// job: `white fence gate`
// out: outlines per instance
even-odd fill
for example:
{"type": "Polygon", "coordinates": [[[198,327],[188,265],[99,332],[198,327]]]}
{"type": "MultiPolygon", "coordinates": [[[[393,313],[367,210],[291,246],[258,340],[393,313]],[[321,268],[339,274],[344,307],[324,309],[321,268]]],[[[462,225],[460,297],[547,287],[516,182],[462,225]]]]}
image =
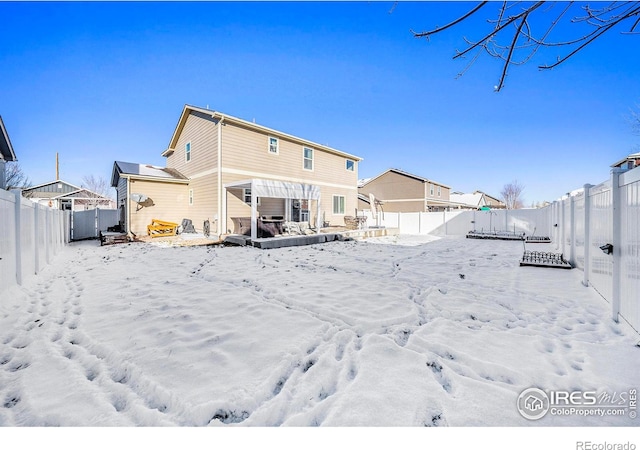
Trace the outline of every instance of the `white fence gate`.
{"type": "Polygon", "coordinates": [[[112,209],[97,209],[82,211],[73,211],[72,216],[70,238],[73,241],[87,239],[98,238],[100,232],[107,231],[107,227],[112,227],[118,224],[119,217],[118,210],[112,209]]]}

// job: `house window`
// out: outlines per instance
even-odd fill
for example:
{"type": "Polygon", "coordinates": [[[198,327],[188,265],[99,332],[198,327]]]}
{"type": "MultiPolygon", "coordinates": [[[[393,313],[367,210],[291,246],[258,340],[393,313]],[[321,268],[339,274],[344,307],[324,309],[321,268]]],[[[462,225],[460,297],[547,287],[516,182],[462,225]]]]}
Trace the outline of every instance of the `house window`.
{"type": "Polygon", "coordinates": [[[274,137],[269,137],[269,146],[268,150],[270,154],[278,154],[279,152],[279,143],[278,138],[274,137]]]}
{"type": "Polygon", "coordinates": [[[193,189],[189,189],[189,205],[193,205],[194,203],[194,196],[193,189]]]}
{"type": "Polygon", "coordinates": [[[441,187],[439,186],[438,185],[437,192],[438,197],[441,197],[441,187]]]}
{"type": "Polygon", "coordinates": [[[333,197],[333,214],[336,215],[344,215],[345,213],[345,196],[335,195],[333,197]]]}
{"type": "Polygon", "coordinates": [[[348,171],[352,171],[352,173],[355,169],[355,162],[352,160],[347,159],[346,162],[346,170],[348,171]]]}
{"type": "Polygon", "coordinates": [[[189,162],[191,159],[191,142],[187,142],[185,145],[185,154],[186,162],[189,162]]]}
{"type": "Polygon", "coordinates": [[[430,195],[433,196],[434,196],[434,185],[432,184],[430,184],[430,195]]]}
{"type": "Polygon", "coordinates": [[[303,147],[303,161],[304,159],[303,168],[306,170],[313,170],[313,149],[307,147],[303,147]]]}
{"type": "MultiPolygon", "coordinates": [[[[244,202],[248,204],[249,205],[251,205],[251,197],[252,197],[250,188],[244,188],[243,191],[244,202]]],[[[257,201],[257,206],[260,206],[260,199],[258,196],[257,201]]]]}

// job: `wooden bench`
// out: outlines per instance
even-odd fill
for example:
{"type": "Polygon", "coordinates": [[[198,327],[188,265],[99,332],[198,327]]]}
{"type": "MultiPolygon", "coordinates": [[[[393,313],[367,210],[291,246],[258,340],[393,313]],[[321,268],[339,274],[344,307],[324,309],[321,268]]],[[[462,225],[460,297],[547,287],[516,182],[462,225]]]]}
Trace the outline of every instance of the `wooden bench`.
{"type": "Polygon", "coordinates": [[[166,236],[174,236],[177,234],[178,224],[172,222],[164,221],[157,219],[152,219],[151,224],[147,226],[147,232],[152,238],[166,236]]]}

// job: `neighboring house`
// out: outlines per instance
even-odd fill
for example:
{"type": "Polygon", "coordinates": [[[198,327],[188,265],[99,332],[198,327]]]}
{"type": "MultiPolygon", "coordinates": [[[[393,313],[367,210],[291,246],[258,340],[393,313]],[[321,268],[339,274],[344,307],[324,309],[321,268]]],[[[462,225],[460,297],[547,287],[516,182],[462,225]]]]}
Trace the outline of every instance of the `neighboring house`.
{"type": "Polygon", "coordinates": [[[483,192],[478,190],[471,194],[466,194],[459,192],[451,193],[450,198],[452,208],[461,209],[479,209],[483,207],[488,207],[492,209],[505,209],[506,205],[502,201],[483,192]]]}
{"type": "Polygon", "coordinates": [[[87,189],[76,186],[61,180],[54,181],[23,189],[22,194],[34,202],[48,206],[54,209],[77,211],[99,208],[104,209],[115,209],[116,204],[114,200],[91,191],[87,189]]]}
{"type": "Polygon", "coordinates": [[[634,168],[640,166],[640,152],[634,153],[629,155],[623,159],[610,166],[613,168],[621,168],[629,170],[634,168]]]}
{"type": "MultiPolygon", "coordinates": [[[[118,189],[118,204],[123,205],[126,231],[144,235],[151,218],[179,223],[186,218],[192,220],[196,230],[202,230],[205,221],[209,220],[212,233],[220,235],[238,232],[238,219],[251,218],[253,225],[259,217],[274,217],[297,222],[306,222],[315,227],[322,224],[344,225],[344,216],[353,214],[357,206],[358,157],[323,145],[212,110],[185,105],[167,149],[162,154],[166,159],[166,168],[154,167],[154,175],[138,175],[137,179],[115,164],[112,185],[118,189]],[[133,200],[132,194],[138,194],[153,202],[153,206],[142,206],[133,200]],[[154,178],[145,180],[147,184],[140,184],[142,176],[154,178]]],[[[251,233],[257,233],[257,226],[251,225],[251,233]]]]}
{"type": "Polygon", "coordinates": [[[3,121],[0,115],[0,189],[6,189],[6,162],[16,161],[17,159],[10,140],[3,121]]]}
{"type": "Polygon", "coordinates": [[[450,205],[450,187],[441,183],[400,170],[392,168],[375,177],[361,181],[358,191],[363,197],[359,204],[363,210],[368,203],[363,199],[373,194],[376,199],[382,201],[384,212],[415,212],[440,211],[448,209],[450,205]]]}

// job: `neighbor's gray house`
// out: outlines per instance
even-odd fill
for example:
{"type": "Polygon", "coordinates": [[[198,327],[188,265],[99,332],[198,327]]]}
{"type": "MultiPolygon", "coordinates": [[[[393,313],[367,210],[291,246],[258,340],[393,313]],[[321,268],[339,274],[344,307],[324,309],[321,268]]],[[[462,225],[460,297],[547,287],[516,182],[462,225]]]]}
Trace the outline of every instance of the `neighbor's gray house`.
{"type": "Polygon", "coordinates": [[[385,212],[421,212],[446,210],[450,205],[450,186],[398,169],[391,168],[375,177],[361,181],[358,191],[361,196],[358,209],[368,209],[370,206],[366,200],[371,194],[382,203],[385,212]]]}
{"type": "Polygon", "coordinates": [[[358,164],[362,158],[318,143],[213,110],[185,105],[166,149],[161,155],[166,158],[166,167],[131,163],[115,162],[111,182],[117,190],[118,207],[122,209],[123,225],[126,231],[135,234],[144,234],[152,219],[181,223],[182,219],[191,219],[197,231],[202,229],[205,221],[209,221],[212,234],[220,235],[247,232],[242,229],[240,219],[249,226],[252,237],[256,237],[260,220],[278,219],[307,224],[317,229],[325,225],[344,225],[344,216],[352,213],[357,206],[358,164]]]}
{"type": "Polygon", "coordinates": [[[13,148],[1,116],[0,117],[0,189],[6,189],[6,162],[16,161],[17,159],[13,148]]]}
{"type": "Polygon", "coordinates": [[[74,211],[88,210],[97,208],[108,209],[115,209],[116,205],[114,200],[84,188],[76,186],[61,180],[56,180],[28,188],[22,190],[22,195],[37,203],[56,209],[74,211]]]}

